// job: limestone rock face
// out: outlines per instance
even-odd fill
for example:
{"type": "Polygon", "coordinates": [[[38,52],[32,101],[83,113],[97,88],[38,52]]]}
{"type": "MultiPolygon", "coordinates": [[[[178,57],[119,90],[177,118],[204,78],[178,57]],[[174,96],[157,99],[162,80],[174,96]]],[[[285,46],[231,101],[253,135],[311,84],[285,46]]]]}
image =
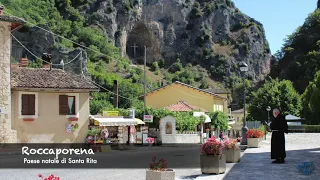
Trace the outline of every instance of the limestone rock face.
{"type": "MultiPolygon", "coordinates": [[[[179,58],[184,65],[191,63],[195,65],[199,65],[207,69],[211,77],[222,77],[229,76],[233,74],[240,76],[238,65],[241,61],[245,61],[249,66],[248,78],[254,80],[262,80],[270,70],[270,62],[271,56],[269,46],[265,36],[264,29],[260,23],[244,14],[239,11],[231,0],[205,0],[200,3],[194,0],[93,0],[91,4],[84,7],[77,7],[86,20],[86,24],[102,28],[109,41],[120,49],[122,57],[127,57],[131,59],[133,63],[142,63],[144,58],[144,46],[147,50],[147,62],[150,64],[163,58],[168,65],[172,64],[179,58]]],[[[83,68],[86,72],[86,66],[87,58],[84,50],[78,49],[72,50],[53,46],[56,40],[60,40],[51,34],[34,27],[25,32],[21,31],[15,33],[19,40],[24,41],[26,46],[39,57],[45,52],[53,53],[53,61],[56,65],[62,60],[66,61],[71,60],[76,56],[79,51],[83,51],[82,56],[83,68]]],[[[15,56],[18,59],[27,54],[22,48],[15,56]]],[[[79,68],[80,58],[73,62],[75,67],[79,68]]],[[[81,71],[74,69],[75,73],[81,71]]],[[[13,42],[18,47],[17,43],[13,42]]]]}
{"type": "MultiPolygon", "coordinates": [[[[43,53],[47,53],[52,54],[52,62],[54,68],[62,68],[60,63],[62,59],[65,65],[63,69],[79,74],[81,73],[81,67],[80,63],[82,62],[82,70],[84,73],[88,73],[87,66],[87,54],[85,50],[78,48],[72,50],[67,48],[58,47],[54,46],[55,42],[54,35],[37,27],[32,27],[25,31],[18,31],[14,32],[14,36],[20,41],[20,43],[13,39],[12,44],[13,51],[12,52],[12,57],[17,60],[26,57],[31,60],[37,59],[21,46],[21,43],[37,57],[41,58],[43,53]]],[[[44,29],[49,29],[46,25],[40,25],[38,26],[44,29]]]]}
{"type": "Polygon", "coordinates": [[[97,13],[99,21],[95,22],[103,27],[108,37],[116,46],[120,48],[123,56],[127,56],[134,62],[138,62],[143,60],[144,50],[145,45],[147,48],[147,58],[148,64],[161,59],[159,58],[164,58],[166,62],[173,63],[177,58],[178,54],[183,63],[193,62],[207,67],[216,66],[217,61],[217,56],[224,56],[227,61],[225,65],[227,68],[227,76],[234,72],[239,73],[236,64],[243,60],[250,66],[249,73],[249,77],[255,80],[261,80],[270,70],[270,60],[271,56],[269,48],[262,25],[260,23],[240,12],[230,0],[223,0],[205,1],[205,3],[199,3],[199,8],[195,0],[143,0],[131,1],[132,8],[128,10],[124,7],[125,1],[96,1],[96,4],[82,13],[88,16],[93,13],[97,13]],[[213,54],[211,58],[203,54],[204,50],[213,54]],[[197,9],[202,9],[197,15],[197,9]]]}

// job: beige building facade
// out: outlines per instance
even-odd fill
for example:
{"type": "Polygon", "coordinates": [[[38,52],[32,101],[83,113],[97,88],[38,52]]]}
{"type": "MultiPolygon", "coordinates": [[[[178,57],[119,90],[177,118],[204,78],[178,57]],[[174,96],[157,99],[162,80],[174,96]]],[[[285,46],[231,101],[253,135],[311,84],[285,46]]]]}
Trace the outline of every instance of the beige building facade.
{"type": "Polygon", "coordinates": [[[92,91],[98,91],[97,87],[87,82],[87,80],[81,76],[71,74],[60,69],[44,68],[26,68],[27,62],[21,62],[19,66],[12,66],[11,78],[12,82],[12,128],[17,131],[18,142],[23,143],[84,143],[88,132],[90,110],[89,103],[90,98],[89,93],[92,91]]]}

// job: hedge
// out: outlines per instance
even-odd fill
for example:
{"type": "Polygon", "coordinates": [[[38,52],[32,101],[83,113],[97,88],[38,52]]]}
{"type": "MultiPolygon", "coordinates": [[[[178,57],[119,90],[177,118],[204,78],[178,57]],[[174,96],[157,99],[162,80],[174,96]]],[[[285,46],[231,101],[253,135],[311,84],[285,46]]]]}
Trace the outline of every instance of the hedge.
{"type": "Polygon", "coordinates": [[[305,125],[304,124],[305,132],[314,133],[320,133],[320,125],[305,125]]]}

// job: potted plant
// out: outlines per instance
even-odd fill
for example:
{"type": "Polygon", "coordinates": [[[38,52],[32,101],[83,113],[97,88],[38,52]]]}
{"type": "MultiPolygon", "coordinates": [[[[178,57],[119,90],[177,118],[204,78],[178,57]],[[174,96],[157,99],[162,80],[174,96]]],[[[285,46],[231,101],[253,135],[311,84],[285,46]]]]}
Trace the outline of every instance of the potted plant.
{"type": "Polygon", "coordinates": [[[257,129],[249,129],[246,134],[247,136],[248,147],[252,148],[256,148],[260,147],[261,138],[265,137],[264,136],[264,134],[261,130],[257,129]]]}
{"type": "Polygon", "coordinates": [[[241,151],[238,145],[237,144],[237,139],[229,139],[224,142],[224,152],[226,156],[226,162],[229,163],[235,163],[240,161],[240,155],[241,151]]]}
{"type": "Polygon", "coordinates": [[[149,168],[146,172],[146,180],[175,180],[175,171],[172,169],[167,169],[167,164],[166,160],[162,159],[160,159],[157,163],[156,161],[156,157],[153,157],[152,159],[152,163],[150,163],[150,170],[149,168]]]}
{"type": "Polygon", "coordinates": [[[205,174],[221,174],[225,173],[226,169],[226,158],[225,154],[222,153],[223,143],[219,142],[214,136],[210,138],[202,145],[201,146],[201,153],[200,158],[201,172],[205,174]]]}

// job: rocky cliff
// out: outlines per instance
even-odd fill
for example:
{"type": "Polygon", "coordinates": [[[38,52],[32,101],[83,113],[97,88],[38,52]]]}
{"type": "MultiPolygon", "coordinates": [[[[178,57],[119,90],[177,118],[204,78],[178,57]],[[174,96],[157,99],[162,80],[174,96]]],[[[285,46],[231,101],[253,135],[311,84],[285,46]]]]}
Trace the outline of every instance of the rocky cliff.
{"type": "Polygon", "coordinates": [[[249,78],[256,80],[261,80],[270,70],[270,59],[271,57],[269,48],[262,25],[258,22],[242,13],[237,9],[232,1],[228,0],[147,0],[140,1],[138,0],[131,1],[127,0],[118,1],[106,0],[96,0],[90,6],[86,5],[78,7],[84,16],[93,24],[103,28],[109,39],[113,42],[115,46],[119,47],[123,56],[128,56],[131,60],[135,60],[139,63],[143,58],[145,45],[147,48],[147,61],[150,63],[165,58],[166,64],[171,65],[179,57],[184,64],[190,63],[203,65],[207,69],[211,77],[228,76],[233,72],[238,73],[237,64],[241,61],[246,61],[250,68],[249,78]]]}
{"type": "MultiPolygon", "coordinates": [[[[47,11],[53,12],[57,11],[59,15],[47,13],[50,21],[50,28],[56,28],[57,32],[65,34],[71,38],[89,46],[91,41],[88,36],[90,32],[86,35],[79,33],[79,23],[85,27],[98,28],[107,36],[106,40],[119,48],[122,56],[128,58],[134,63],[142,63],[144,55],[144,45],[147,49],[147,58],[148,64],[165,59],[165,69],[180,59],[183,65],[190,63],[194,66],[199,65],[205,69],[209,78],[223,82],[226,78],[240,76],[238,66],[239,62],[244,61],[249,65],[248,79],[261,80],[269,73],[271,55],[262,24],[244,14],[229,0],[103,0],[93,0],[89,2],[73,1],[68,4],[61,0],[43,8],[52,8],[47,11]],[[83,35],[80,39],[77,35],[83,35]],[[58,24],[62,29],[57,28],[58,24]]],[[[25,29],[14,33],[33,52],[40,57],[43,52],[53,53],[53,63],[58,64],[62,60],[66,62],[77,56],[78,52],[84,52],[73,62],[73,71],[80,72],[79,65],[82,61],[83,69],[86,72],[87,57],[86,52],[75,46],[71,48],[58,46],[56,42],[62,42],[51,34],[36,28],[25,29]]],[[[22,54],[29,54],[24,50],[16,50],[18,58],[22,54]]],[[[18,3],[11,2],[12,9],[18,3]]],[[[32,13],[38,16],[36,12],[26,12],[25,15],[32,13]]],[[[103,45],[99,44],[101,49],[103,45]]]]}

